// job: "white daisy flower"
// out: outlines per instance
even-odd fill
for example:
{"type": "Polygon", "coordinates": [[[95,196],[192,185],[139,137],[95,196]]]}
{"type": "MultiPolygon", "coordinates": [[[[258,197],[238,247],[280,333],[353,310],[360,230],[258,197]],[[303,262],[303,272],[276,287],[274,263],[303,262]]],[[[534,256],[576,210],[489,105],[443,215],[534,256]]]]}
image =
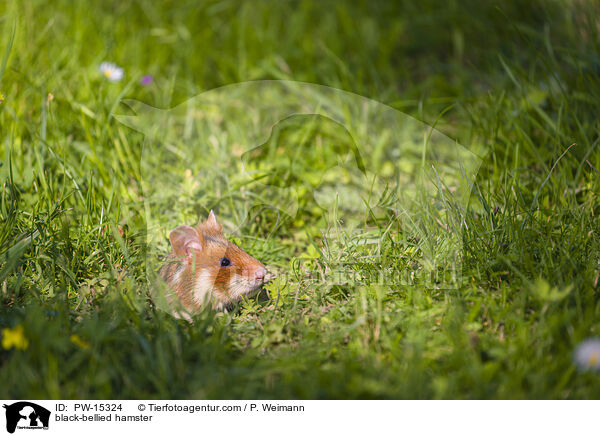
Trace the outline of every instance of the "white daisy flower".
{"type": "Polygon", "coordinates": [[[578,345],[574,353],[574,361],[581,370],[591,370],[600,371],[600,338],[591,338],[583,341],[578,345]]]}
{"type": "Polygon", "coordinates": [[[109,81],[114,82],[120,81],[124,75],[124,70],[120,67],[113,63],[107,62],[102,62],[99,67],[99,70],[109,81]]]}

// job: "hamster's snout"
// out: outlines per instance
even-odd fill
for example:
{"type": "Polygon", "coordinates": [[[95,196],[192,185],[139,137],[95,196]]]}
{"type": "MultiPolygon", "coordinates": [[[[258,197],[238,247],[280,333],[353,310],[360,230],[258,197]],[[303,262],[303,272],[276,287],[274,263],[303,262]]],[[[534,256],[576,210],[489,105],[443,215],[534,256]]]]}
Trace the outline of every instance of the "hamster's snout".
{"type": "Polygon", "coordinates": [[[266,274],[266,269],[263,267],[259,267],[255,272],[255,281],[260,283],[264,282],[264,281],[266,274]]]}
{"type": "Polygon", "coordinates": [[[268,274],[267,270],[263,265],[259,265],[249,269],[244,272],[245,279],[247,280],[250,286],[254,289],[256,289],[263,285],[266,281],[268,274]]]}

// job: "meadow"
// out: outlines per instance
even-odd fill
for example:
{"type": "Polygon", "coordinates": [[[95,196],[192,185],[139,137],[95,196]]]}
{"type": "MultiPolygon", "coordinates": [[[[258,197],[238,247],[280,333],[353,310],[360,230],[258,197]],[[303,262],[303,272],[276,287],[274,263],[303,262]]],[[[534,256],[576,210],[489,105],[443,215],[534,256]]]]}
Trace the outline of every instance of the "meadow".
{"type": "MultiPolygon", "coordinates": [[[[0,397],[20,399],[207,399],[600,399],[598,361],[576,362],[573,353],[583,340],[600,336],[600,3],[593,1],[446,1],[400,2],[234,1],[0,1],[0,397]],[[244,113],[215,121],[206,110],[200,135],[190,135],[185,125],[146,124],[146,130],[124,122],[134,108],[124,103],[134,100],[159,109],[172,109],[221,86],[261,80],[297,81],[342,90],[394,110],[413,126],[432,126],[451,143],[461,144],[479,157],[451,247],[460,247],[460,280],[447,287],[394,279],[409,270],[422,244],[394,213],[381,189],[376,205],[350,204],[358,192],[372,193],[365,183],[347,131],[328,120],[298,117],[279,124],[266,140],[245,144],[244,138],[257,136],[242,122],[244,113]],[[279,274],[264,292],[227,312],[201,311],[191,324],[159,309],[148,283],[150,260],[166,252],[169,228],[204,218],[214,208],[230,237],[279,274]],[[314,195],[328,170],[327,182],[340,181],[348,187],[346,218],[361,231],[344,234],[331,244],[322,230],[335,228],[330,211],[314,195]],[[123,68],[123,77],[111,77],[98,70],[104,61],[123,68]],[[350,271],[357,280],[332,279],[323,271],[350,271]],[[159,126],[158,136],[150,137],[147,130],[159,126]],[[246,153],[259,144],[259,153],[246,153]]],[[[366,174],[383,181],[394,179],[394,168],[402,163],[391,148],[376,147],[386,127],[371,123],[372,147],[361,150],[366,174]]],[[[444,257],[443,245],[433,245],[430,256],[444,257]]]]}

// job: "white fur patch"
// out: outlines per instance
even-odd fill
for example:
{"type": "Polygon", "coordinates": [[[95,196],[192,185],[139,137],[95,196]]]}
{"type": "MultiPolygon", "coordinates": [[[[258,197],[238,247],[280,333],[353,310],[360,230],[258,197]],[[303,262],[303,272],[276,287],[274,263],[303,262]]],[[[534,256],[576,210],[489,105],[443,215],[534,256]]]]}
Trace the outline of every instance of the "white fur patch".
{"type": "Polygon", "coordinates": [[[211,296],[214,285],[214,281],[210,274],[209,270],[202,270],[198,275],[194,285],[193,293],[194,299],[197,303],[201,305],[205,303],[211,296]]]}
{"type": "Polygon", "coordinates": [[[236,300],[240,299],[243,295],[247,295],[257,289],[257,287],[252,285],[250,282],[242,277],[234,275],[230,280],[229,287],[229,294],[232,300],[236,300]]]}
{"type": "Polygon", "coordinates": [[[184,271],[185,268],[184,268],[179,265],[178,265],[174,272],[172,276],[168,279],[170,283],[175,284],[179,284],[179,281],[183,271],[184,271]]]}

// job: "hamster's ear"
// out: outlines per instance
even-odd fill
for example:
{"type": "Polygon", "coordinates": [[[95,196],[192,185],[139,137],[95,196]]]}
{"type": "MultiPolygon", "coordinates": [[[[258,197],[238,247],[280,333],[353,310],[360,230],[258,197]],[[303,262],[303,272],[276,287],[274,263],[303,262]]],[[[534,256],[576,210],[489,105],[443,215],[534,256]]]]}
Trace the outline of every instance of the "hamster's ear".
{"type": "Polygon", "coordinates": [[[214,210],[211,210],[207,219],[204,224],[205,228],[209,231],[220,233],[222,232],[222,228],[221,224],[218,223],[215,215],[213,211],[214,210]]]}
{"type": "Polygon", "coordinates": [[[171,231],[169,238],[175,254],[178,257],[187,257],[191,259],[193,252],[192,250],[202,250],[202,238],[196,230],[190,226],[182,225],[171,231]]]}

